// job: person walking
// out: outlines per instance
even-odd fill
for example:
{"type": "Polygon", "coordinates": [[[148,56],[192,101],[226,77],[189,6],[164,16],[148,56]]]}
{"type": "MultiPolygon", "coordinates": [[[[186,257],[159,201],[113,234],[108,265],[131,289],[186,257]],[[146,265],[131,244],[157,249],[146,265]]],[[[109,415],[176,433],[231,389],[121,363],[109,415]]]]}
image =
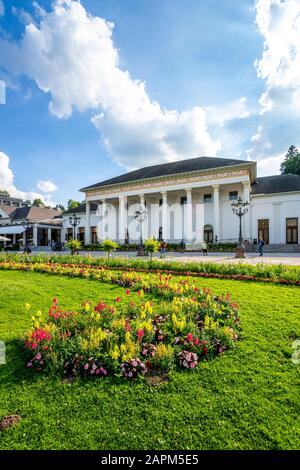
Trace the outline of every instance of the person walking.
{"type": "Polygon", "coordinates": [[[203,240],[201,248],[202,248],[202,250],[203,256],[208,255],[208,246],[205,240],[204,242],[203,240]]]}
{"type": "Polygon", "coordinates": [[[160,244],[160,258],[165,258],[166,248],[167,245],[166,244],[164,240],[162,240],[160,244]]]}
{"type": "Polygon", "coordinates": [[[263,256],[263,248],[265,244],[265,243],[262,237],[260,237],[259,242],[259,256],[263,256]]]}

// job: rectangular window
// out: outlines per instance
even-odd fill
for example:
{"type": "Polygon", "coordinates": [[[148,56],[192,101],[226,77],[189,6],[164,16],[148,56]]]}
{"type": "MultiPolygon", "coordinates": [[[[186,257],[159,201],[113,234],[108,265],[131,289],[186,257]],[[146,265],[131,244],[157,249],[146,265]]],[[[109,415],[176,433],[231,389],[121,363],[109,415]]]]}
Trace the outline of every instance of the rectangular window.
{"type": "Polygon", "coordinates": [[[212,201],[212,194],[204,194],[203,201],[204,199],[204,203],[211,203],[212,201]]]}
{"type": "Polygon", "coordinates": [[[229,200],[234,201],[232,200],[237,200],[238,198],[238,191],[230,191],[229,194],[229,200]]]}
{"type": "Polygon", "coordinates": [[[264,244],[269,244],[269,219],[262,219],[258,220],[258,240],[261,239],[266,243],[264,244]]]}
{"type": "Polygon", "coordinates": [[[188,203],[187,202],[187,198],[188,197],[184,196],[182,198],[181,196],[180,202],[181,200],[181,205],[188,203]]]}
{"type": "Polygon", "coordinates": [[[298,244],[298,218],[287,218],[286,221],[286,243],[289,244],[298,244]]]}

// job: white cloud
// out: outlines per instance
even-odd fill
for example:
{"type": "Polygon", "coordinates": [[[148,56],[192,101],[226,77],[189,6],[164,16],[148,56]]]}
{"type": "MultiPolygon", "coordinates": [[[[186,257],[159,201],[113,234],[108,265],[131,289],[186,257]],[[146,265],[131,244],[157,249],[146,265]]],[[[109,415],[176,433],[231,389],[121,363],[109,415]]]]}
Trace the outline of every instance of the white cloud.
{"type": "Polygon", "coordinates": [[[52,205],[50,206],[56,205],[52,201],[50,195],[43,195],[39,193],[31,192],[25,192],[17,189],[14,183],[14,175],[9,165],[10,161],[8,155],[0,151],[0,189],[5,190],[9,192],[11,196],[33,201],[36,198],[41,198],[46,205],[52,205]]]}
{"type": "Polygon", "coordinates": [[[5,13],[5,8],[3,0],[0,0],[0,16],[3,16],[5,13]]]}
{"type": "Polygon", "coordinates": [[[266,176],[280,174],[280,164],[282,163],[283,159],[283,155],[276,155],[278,156],[267,157],[269,158],[259,159],[257,162],[257,167],[258,175],[261,176],[266,176]]]}
{"type": "Polygon", "coordinates": [[[101,140],[116,162],[129,169],[148,164],[174,160],[201,154],[215,155],[220,147],[218,142],[213,140],[208,131],[206,121],[206,111],[199,106],[185,112],[163,109],[158,102],[151,100],[146,90],[145,83],[133,79],[127,71],[121,69],[119,65],[119,55],[112,38],[113,24],[101,18],[89,15],[81,4],[74,0],[56,0],[50,13],[43,12],[38,25],[31,23],[26,26],[24,36],[18,44],[7,40],[0,40],[0,65],[16,76],[23,74],[35,81],[39,88],[51,96],[49,111],[59,118],[68,118],[75,110],[79,111],[94,110],[95,114],[92,118],[92,122],[101,134],[101,140]]]}
{"type": "MultiPolygon", "coordinates": [[[[269,163],[281,153],[285,153],[290,145],[298,145],[300,132],[300,0],[256,0],[256,24],[264,40],[264,50],[261,58],[255,64],[258,76],[265,81],[265,88],[259,100],[260,108],[257,123],[257,131],[252,135],[251,144],[252,148],[247,153],[259,159],[267,158],[269,163]]],[[[269,168],[273,168],[272,164],[269,168]]]]}
{"type": "Polygon", "coordinates": [[[37,189],[45,193],[50,193],[55,191],[59,188],[51,181],[45,180],[39,180],[37,184],[37,189]]]}

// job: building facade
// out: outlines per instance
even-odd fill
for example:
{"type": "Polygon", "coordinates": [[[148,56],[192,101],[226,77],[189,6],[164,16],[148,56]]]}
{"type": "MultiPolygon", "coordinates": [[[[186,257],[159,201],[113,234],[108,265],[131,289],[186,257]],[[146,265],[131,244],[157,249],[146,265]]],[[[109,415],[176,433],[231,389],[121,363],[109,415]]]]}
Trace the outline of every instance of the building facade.
{"type": "Polygon", "coordinates": [[[61,212],[49,208],[30,206],[22,206],[17,208],[7,205],[0,204],[0,235],[9,239],[10,241],[3,242],[5,246],[9,246],[18,247],[25,246],[26,240],[31,246],[45,247],[49,246],[53,243],[61,242],[62,221],[61,212]],[[26,229],[24,225],[26,220],[31,226],[26,229]]]}
{"type": "MultiPolygon", "coordinates": [[[[299,245],[300,191],[300,175],[283,175],[258,178],[256,171],[256,162],[207,157],[200,157],[182,161],[163,164],[144,168],[81,189],[85,194],[85,202],[75,210],[80,219],[80,223],[76,229],[76,236],[87,245],[98,243],[107,238],[115,240],[121,244],[126,242],[133,243],[152,237],[171,243],[185,243],[188,249],[198,249],[203,240],[210,242],[234,242],[238,240],[239,232],[239,220],[232,210],[231,203],[239,197],[246,201],[250,202],[249,211],[243,218],[243,238],[253,243],[262,236],[267,244],[299,245]]],[[[74,236],[74,230],[69,221],[70,213],[64,213],[63,218],[62,240],[74,236]]]]}

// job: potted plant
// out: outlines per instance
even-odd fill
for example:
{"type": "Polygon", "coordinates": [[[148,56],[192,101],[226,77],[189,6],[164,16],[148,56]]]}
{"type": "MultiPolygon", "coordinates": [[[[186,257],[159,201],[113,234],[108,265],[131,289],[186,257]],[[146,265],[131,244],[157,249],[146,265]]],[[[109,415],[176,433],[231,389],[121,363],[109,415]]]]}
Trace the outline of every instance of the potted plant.
{"type": "Polygon", "coordinates": [[[160,244],[160,242],[153,238],[152,238],[145,241],[144,244],[146,250],[150,255],[150,263],[152,260],[153,253],[154,253],[158,252],[160,244]]]}
{"type": "Polygon", "coordinates": [[[82,245],[80,241],[74,239],[70,239],[66,244],[67,248],[71,250],[71,255],[78,254],[79,254],[79,250],[81,249],[82,245]]]}
{"type": "Polygon", "coordinates": [[[103,248],[104,251],[107,252],[107,257],[109,258],[112,251],[116,250],[118,248],[118,244],[115,242],[109,239],[105,239],[102,244],[103,248]]]}

